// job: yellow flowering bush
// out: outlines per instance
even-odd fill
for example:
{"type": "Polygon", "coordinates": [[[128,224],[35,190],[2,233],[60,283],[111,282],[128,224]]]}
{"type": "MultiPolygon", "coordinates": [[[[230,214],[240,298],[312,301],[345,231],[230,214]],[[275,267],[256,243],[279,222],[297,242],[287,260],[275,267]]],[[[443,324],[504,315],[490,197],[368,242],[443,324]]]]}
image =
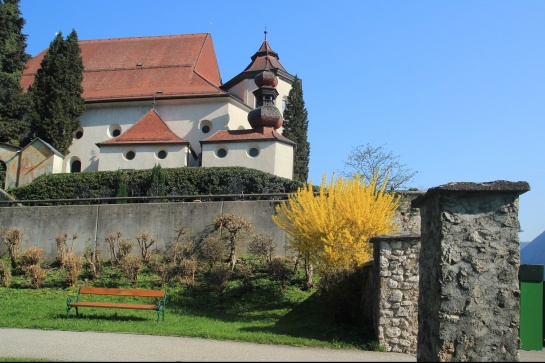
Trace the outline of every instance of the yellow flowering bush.
{"type": "Polygon", "coordinates": [[[357,267],[372,259],[372,245],[368,242],[371,237],[383,234],[393,233],[397,227],[393,223],[393,218],[399,202],[399,196],[385,192],[386,181],[378,188],[376,175],[367,185],[359,174],[350,179],[336,178],[332,177],[328,183],[324,174],[318,193],[314,193],[312,183],[298,189],[297,193],[290,195],[287,201],[278,205],[273,220],[281,228],[287,232],[290,248],[301,254],[310,256],[311,261],[319,271],[339,270],[357,267]]]}

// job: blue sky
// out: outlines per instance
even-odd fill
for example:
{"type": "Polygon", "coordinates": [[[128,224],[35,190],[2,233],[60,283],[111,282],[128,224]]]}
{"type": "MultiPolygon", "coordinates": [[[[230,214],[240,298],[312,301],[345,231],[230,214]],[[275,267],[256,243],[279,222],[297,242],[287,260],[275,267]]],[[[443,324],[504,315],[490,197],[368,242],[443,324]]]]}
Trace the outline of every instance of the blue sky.
{"type": "Polygon", "coordinates": [[[545,68],[545,1],[536,0],[424,1],[413,0],[312,2],[308,1],[181,1],[51,0],[47,1],[21,0],[20,5],[27,36],[27,52],[33,56],[48,47],[58,31],[66,35],[74,28],[81,40],[211,32],[223,81],[228,81],[246,67],[264,39],[264,29],[268,31],[267,39],[288,72],[302,79],[304,98],[309,120],[310,164],[309,180],[318,185],[324,173],[329,178],[333,172],[341,170],[352,148],[361,145],[381,146],[399,156],[401,162],[418,173],[410,185],[422,190],[452,182],[527,181],[532,189],[520,196],[519,220],[523,231],[519,235],[521,241],[529,242],[545,230],[545,68]]]}

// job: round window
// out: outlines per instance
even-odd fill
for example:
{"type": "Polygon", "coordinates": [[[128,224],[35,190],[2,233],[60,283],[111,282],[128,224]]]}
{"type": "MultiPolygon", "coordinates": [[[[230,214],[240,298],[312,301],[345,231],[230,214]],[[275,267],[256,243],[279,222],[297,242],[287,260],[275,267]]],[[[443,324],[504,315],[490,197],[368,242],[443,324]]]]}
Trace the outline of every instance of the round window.
{"type": "Polygon", "coordinates": [[[128,151],[125,156],[126,156],[126,159],[129,160],[133,160],[135,156],[135,152],[133,151],[128,151]]]}
{"type": "Polygon", "coordinates": [[[167,155],[167,152],[165,150],[161,150],[157,153],[157,157],[160,159],[165,159],[167,155]]]}
{"type": "Polygon", "coordinates": [[[248,152],[249,156],[252,157],[257,157],[259,155],[259,151],[258,148],[257,148],[253,147],[255,148],[250,148],[248,152]]]}
{"type": "Polygon", "coordinates": [[[111,124],[108,128],[107,133],[109,137],[116,137],[120,135],[121,133],[122,128],[121,127],[119,124],[111,124]]]}
{"type": "Polygon", "coordinates": [[[209,120],[203,120],[199,122],[199,127],[202,133],[206,134],[212,131],[212,122],[209,120]]]}
{"type": "Polygon", "coordinates": [[[227,150],[225,148],[221,148],[219,149],[218,149],[216,153],[217,157],[222,158],[224,158],[227,154],[227,150]]]}
{"type": "Polygon", "coordinates": [[[77,129],[74,135],[75,138],[77,139],[81,139],[83,135],[83,130],[81,127],[77,129]]]}

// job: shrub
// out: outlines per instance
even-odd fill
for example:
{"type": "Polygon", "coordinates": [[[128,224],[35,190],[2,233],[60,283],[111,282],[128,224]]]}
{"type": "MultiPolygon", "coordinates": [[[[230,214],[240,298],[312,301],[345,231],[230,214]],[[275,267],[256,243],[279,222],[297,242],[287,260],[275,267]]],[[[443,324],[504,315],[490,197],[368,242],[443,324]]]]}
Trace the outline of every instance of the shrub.
{"type": "Polygon", "coordinates": [[[293,275],[293,269],[289,261],[284,257],[278,256],[273,258],[270,265],[270,269],[269,269],[271,277],[277,281],[281,284],[282,288],[284,288],[286,283],[293,275]]]}
{"type": "Polygon", "coordinates": [[[41,260],[43,259],[45,255],[45,251],[43,248],[37,247],[30,247],[22,253],[21,258],[21,262],[24,266],[39,265],[41,260]]]}
{"type": "Polygon", "coordinates": [[[69,252],[73,252],[75,240],[79,237],[79,235],[76,231],[72,236],[72,242],[70,248],[68,247],[66,243],[68,238],[68,234],[66,233],[60,234],[56,236],[57,254],[57,262],[62,266],[60,267],[64,267],[63,263],[65,255],[69,252]]]}
{"type": "Polygon", "coordinates": [[[160,284],[166,284],[170,280],[170,276],[169,269],[167,264],[164,260],[162,255],[156,253],[152,253],[150,257],[149,266],[152,271],[160,277],[160,284]]]}
{"type": "Polygon", "coordinates": [[[135,289],[138,285],[138,276],[141,268],[142,262],[141,258],[136,255],[128,255],[120,260],[120,266],[123,274],[129,281],[135,289]]]}
{"type": "MultiPolygon", "coordinates": [[[[181,168],[161,168],[164,174],[165,184],[164,195],[201,195],[243,193],[247,194],[268,193],[289,193],[294,192],[303,185],[302,183],[257,170],[241,167],[214,167],[210,168],[194,167],[185,167],[181,168]],[[237,191],[232,190],[233,185],[237,185],[237,191]]],[[[19,200],[97,198],[109,196],[109,191],[117,191],[116,195],[126,194],[130,196],[144,196],[150,188],[150,184],[152,169],[140,170],[123,171],[122,177],[118,171],[103,171],[79,173],[42,174],[31,183],[20,187],[10,189],[10,193],[19,200]],[[127,192],[121,191],[121,178],[127,185],[127,192]]],[[[52,203],[44,202],[35,205],[49,205],[52,203]]],[[[72,202],[64,202],[68,205],[72,202]]]]}
{"type": "Polygon", "coordinates": [[[218,292],[222,293],[227,290],[228,286],[229,279],[232,273],[231,267],[227,264],[219,264],[214,266],[211,270],[209,274],[209,280],[212,285],[218,292]]]}
{"type": "Polygon", "coordinates": [[[334,323],[340,325],[360,321],[362,314],[360,303],[362,298],[364,277],[362,267],[355,269],[348,269],[333,271],[329,271],[322,273],[317,285],[317,295],[319,300],[323,305],[334,323]]]}
{"type": "Polygon", "coordinates": [[[194,259],[187,259],[183,258],[180,264],[181,272],[184,282],[186,285],[190,286],[194,285],[195,281],[195,273],[197,269],[197,261],[194,259]]]}
{"type": "Polygon", "coordinates": [[[236,278],[241,279],[242,283],[242,289],[247,292],[254,291],[256,287],[253,279],[254,277],[253,268],[253,264],[238,264],[236,270],[235,269],[236,278]]]}
{"type": "Polygon", "coordinates": [[[271,263],[276,245],[272,237],[268,235],[264,234],[259,234],[254,236],[250,242],[248,249],[249,249],[249,253],[253,254],[266,260],[269,264],[271,263]]]}
{"type": "Polygon", "coordinates": [[[149,264],[150,259],[151,255],[151,251],[149,249],[151,246],[155,244],[156,240],[147,232],[140,232],[136,235],[136,239],[139,246],[140,246],[142,259],[144,263],[149,264]]]}
{"type": "MultiPolygon", "coordinates": [[[[127,197],[128,195],[128,186],[122,171],[118,170],[116,173],[116,177],[117,185],[115,197],[127,197]]],[[[115,202],[119,204],[123,204],[127,203],[127,199],[120,199],[115,202]]]]}
{"type": "Polygon", "coordinates": [[[164,196],[166,192],[165,174],[160,164],[157,164],[152,168],[151,172],[150,185],[148,190],[147,195],[152,196],[164,196]]]}
{"type": "Polygon", "coordinates": [[[352,179],[332,178],[328,183],[324,174],[318,195],[315,193],[311,183],[288,197],[288,201],[280,203],[276,208],[277,214],[272,217],[275,223],[288,234],[290,248],[303,256],[320,271],[348,269],[360,266],[372,259],[372,246],[368,241],[370,237],[395,231],[393,220],[400,196],[384,191],[386,181],[381,187],[377,185],[378,175],[367,183],[357,174],[352,179]]]}
{"type": "Polygon", "coordinates": [[[95,250],[94,246],[86,246],[84,253],[84,257],[90,267],[92,279],[95,281],[100,277],[102,269],[102,254],[100,250],[95,250]]]}
{"type": "Polygon", "coordinates": [[[22,239],[23,235],[22,233],[22,229],[18,227],[12,227],[8,229],[3,227],[0,231],[0,237],[8,248],[8,250],[11,261],[12,268],[17,268],[17,260],[19,256],[19,250],[22,243],[22,239]]]}
{"type": "Polygon", "coordinates": [[[0,276],[2,279],[2,286],[7,287],[11,285],[12,276],[11,271],[11,267],[9,263],[8,263],[4,260],[0,260],[0,276]]]}
{"type": "Polygon", "coordinates": [[[253,234],[253,226],[246,218],[232,214],[221,214],[216,218],[214,226],[216,230],[222,231],[226,230],[228,234],[225,238],[228,240],[230,254],[229,255],[230,265],[233,271],[237,260],[236,261],[237,246],[240,238],[247,234],[253,234]]]}
{"type": "Polygon", "coordinates": [[[218,262],[222,260],[225,252],[225,247],[222,241],[217,237],[212,235],[208,235],[201,241],[199,251],[201,256],[205,261],[209,262],[211,268],[215,266],[218,262]]]}
{"type": "Polygon", "coordinates": [[[30,284],[32,288],[39,289],[41,286],[44,280],[46,273],[46,271],[38,265],[36,263],[35,265],[31,265],[26,269],[26,273],[27,275],[30,279],[30,284]]]}
{"type": "Polygon", "coordinates": [[[66,281],[69,286],[74,286],[77,284],[81,271],[83,264],[83,258],[77,255],[73,252],[69,252],[65,254],[63,261],[63,266],[65,267],[67,272],[66,277],[66,281]]]}
{"type": "Polygon", "coordinates": [[[176,229],[177,235],[176,239],[172,246],[172,250],[173,260],[176,263],[180,263],[183,258],[196,259],[197,254],[195,241],[192,237],[189,229],[185,227],[180,228],[176,229]]]}
{"type": "Polygon", "coordinates": [[[113,265],[118,265],[122,259],[126,256],[131,252],[134,245],[133,243],[123,238],[123,232],[117,232],[117,234],[110,234],[106,237],[106,241],[108,242],[110,258],[110,263],[113,265]]]}

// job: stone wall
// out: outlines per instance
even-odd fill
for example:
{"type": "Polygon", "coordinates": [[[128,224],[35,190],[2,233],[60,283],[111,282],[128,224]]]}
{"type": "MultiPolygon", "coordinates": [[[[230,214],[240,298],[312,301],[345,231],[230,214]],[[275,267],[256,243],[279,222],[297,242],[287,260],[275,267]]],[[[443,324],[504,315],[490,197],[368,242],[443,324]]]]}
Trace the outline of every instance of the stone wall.
{"type": "Polygon", "coordinates": [[[373,323],[379,343],[389,352],[398,352],[416,354],[417,346],[418,318],[419,271],[420,235],[386,235],[372,238],[374,255],[373,274],[373,289],[371,306],[373,306],[373,323]]]}
{"type": "Polygon", "coordinates": [[[412,206],[421,209],[421,222],[420,285],[418,303],[419,311],[417,361],[519,361],[519,319],[520,293],[518,283],[519,247],[518,196],[530,189],[526,182],[497,181],[489,183],[451,183],[428,190],[426,194],[413,200],[412,206]]]}

